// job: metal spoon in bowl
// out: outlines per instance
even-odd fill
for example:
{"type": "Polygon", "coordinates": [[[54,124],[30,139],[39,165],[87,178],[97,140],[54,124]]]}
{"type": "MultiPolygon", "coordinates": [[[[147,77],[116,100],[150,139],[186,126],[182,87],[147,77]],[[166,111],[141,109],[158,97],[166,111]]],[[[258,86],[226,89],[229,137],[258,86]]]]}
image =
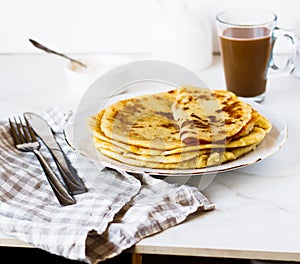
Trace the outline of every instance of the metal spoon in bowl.
{"type": "Polygon", "coordinates": [[[48,53],[51,53],[65,58],[71,61],[72,62],[77,64],[83,67],[87,68],[88,66],[85,64],[75,59],[71,58],[64,54],[60,53],[48,48],[34,40],[30,39],[29,40],[35,47],[45,51],[48,53]]]}

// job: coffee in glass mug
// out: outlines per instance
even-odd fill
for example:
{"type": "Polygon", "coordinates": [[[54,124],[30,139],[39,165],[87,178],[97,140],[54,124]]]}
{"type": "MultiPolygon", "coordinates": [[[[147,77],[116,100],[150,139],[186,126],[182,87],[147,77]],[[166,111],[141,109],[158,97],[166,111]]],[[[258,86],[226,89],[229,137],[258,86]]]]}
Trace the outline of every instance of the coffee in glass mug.
{"type": "Polygon", "coordinates": [[[267,79],[270,75],[270,71],[274,75],[285,75],[291,73],[294,68],[294,63],[296,52],[296,38],[293,33],[280,29],[276,28],[277,16],[271,12],[258,9],[233,9],[220,13],[217,17],[217,26],[222,59],[224,71],[227,90],[234,92],[239,97],[251,98],[255,101],[260,102],[264,100],[266,89],[267,79]],[[290,48],[287,62],[284,68],[277,67],[273,60],[273,50],[274,44],[279,37],[287,38],[290,44],[290,48]]]}

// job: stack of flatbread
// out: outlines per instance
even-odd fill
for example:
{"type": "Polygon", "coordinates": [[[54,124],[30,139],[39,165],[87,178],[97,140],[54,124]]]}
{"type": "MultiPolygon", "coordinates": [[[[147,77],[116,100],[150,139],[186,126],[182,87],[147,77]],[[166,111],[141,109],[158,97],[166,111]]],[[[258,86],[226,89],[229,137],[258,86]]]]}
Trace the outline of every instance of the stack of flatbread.
{"type": "Polygon", "coordinates": [[[255,149],[263,140],[272,127],[270,121],[260,114],[248,104],[242,101],[233,93],[225,90],[212,90],[204,88],[182,87],[166,92],[145,95],[119,101],[103,109],[92,118],[92,126],[94,133],[94,139],[95,147],[105,155],[120,162],[135,166],[162,169],[194,169],[217,165],[236,159],[255,149]]]}

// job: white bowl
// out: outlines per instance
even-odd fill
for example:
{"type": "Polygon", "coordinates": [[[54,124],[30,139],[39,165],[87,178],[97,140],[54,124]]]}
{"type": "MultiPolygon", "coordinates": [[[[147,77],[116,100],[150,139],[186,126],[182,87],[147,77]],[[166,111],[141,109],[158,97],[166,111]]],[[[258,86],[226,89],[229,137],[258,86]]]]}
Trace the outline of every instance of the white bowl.
{"type": "Polygon", "coordinates": [[[93,54],[89,55],[85,55],[74,57],[88,66],[89,67],[85,68],[73,62],[68,62],[65,66],[64,70],[70,92],[75,96],[80,97],[84,94],[88,87],[92,85],[94,81],[108,71],[118,66],[130,62],[127,58],[120,56],[116,55],[100,54],[93,54]]]}

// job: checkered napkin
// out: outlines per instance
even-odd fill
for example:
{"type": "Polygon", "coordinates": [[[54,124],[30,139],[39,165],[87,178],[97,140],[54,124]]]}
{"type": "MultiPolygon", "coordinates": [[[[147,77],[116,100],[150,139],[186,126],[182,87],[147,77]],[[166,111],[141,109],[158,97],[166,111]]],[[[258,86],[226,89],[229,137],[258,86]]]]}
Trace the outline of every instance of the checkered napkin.
{"type": "MultiPolygon", "coordinates": [[[[77,204],[69,206],[61,206],[56,199],[43,171],[34,154],[19,151],[15,149],[7,121],[0,121],[0,232],[6,235],[23,241],[54,254],[71,259],[84,261],[88,263],[96,263],[115,256],[132,246],[143,238],[161,231],[184,221],[188,215],[197,211],[206,211],[214,209],[214,205],[196,188],[191,186],[171,184],[147,175],[135,175],[116,171],[108,168],[100,169],[88,160],[84,161],[85,172],[89,171],[89,175],[94,175],[97,183],[97,187],[85,179],[85,174],[79,169],[80,175],[89,190],[85,193],[75,196],[77,204]]],[[[76,169],[78,161],[74,151],[65,144],[61,130],[61,124],[65,119],[65,115],[55,109],[51,109],[43,116],[55,131],[56,138],[76,169]]],[[[58,173],[57,169],[46,147],[42,145],[41,150],[53,169],[58,173]]]]}

